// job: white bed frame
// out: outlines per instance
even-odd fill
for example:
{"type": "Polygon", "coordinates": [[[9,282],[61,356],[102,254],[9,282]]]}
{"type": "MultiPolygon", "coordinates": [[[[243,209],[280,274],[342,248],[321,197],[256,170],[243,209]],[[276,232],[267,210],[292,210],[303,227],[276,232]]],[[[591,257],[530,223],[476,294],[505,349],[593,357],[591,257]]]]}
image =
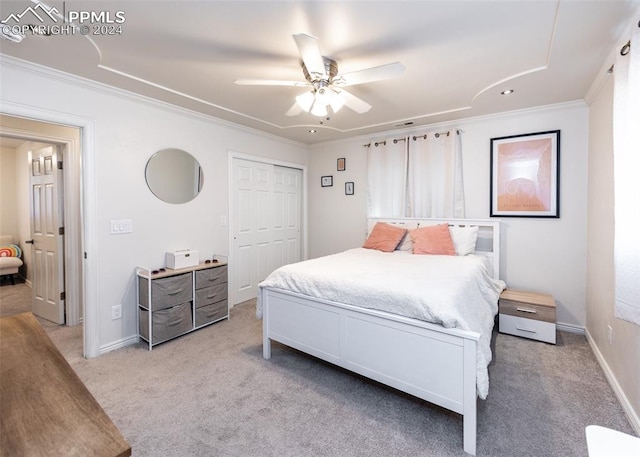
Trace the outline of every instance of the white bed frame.
{"type": "MultiPolygon", "coordinates": [[[[438,325],[375,310],[362,308],[275,289],[266,288],[262,298],[263,324],[263,357],[268,360],[271,356],[271,340],[276,341],[463,415],[463,439],[465,452],[475,455],[477,422],[476,415],[476,347],[480,333],[446,328],[438,325]]],[[[451,225],[479,226],[479,238],[475,254],[486,256],[492,264],[494,278],[499,278],[499,250],[500,244],[499,221],[457,219],[453,220],[418,219],[369,219],[368,229],[379,221],[410,228],[447,222],[451,225]]]]}

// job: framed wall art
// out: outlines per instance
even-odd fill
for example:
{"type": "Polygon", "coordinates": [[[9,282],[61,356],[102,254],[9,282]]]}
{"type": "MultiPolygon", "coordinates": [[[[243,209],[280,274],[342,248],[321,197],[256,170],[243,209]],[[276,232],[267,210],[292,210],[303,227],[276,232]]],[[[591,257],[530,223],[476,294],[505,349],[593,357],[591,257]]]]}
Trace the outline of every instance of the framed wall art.
{"type": "Polygon", "coordinates": [[[559,178],[560,130],[549,131],[494,138],[490,140],[491,161],[490,176],[490,217],[536,217],[559,218],[559,178]]]}
{"type": "Polygon", "coordinates": [[[338,158],[337,161],[337,171],[345,171],[346,169],[346,158],[338,158]]]}
{"type": "Polygon", "coordinates": [[[321,179],[321,187],[329,187],[333,186],[333,176],[322,176],[321,179]]]}
{"type": "Polygon", "coordinates": [[[354,195],[354,182],[345,182],[345,195],[354,195]]]}

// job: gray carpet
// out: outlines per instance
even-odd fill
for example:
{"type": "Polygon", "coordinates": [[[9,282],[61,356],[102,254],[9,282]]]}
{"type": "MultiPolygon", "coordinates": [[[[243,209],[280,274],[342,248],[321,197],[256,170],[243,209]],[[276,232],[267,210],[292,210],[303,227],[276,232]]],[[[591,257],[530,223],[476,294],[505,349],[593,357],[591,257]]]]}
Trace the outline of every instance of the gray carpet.
{"type": "MultiPolygon", "coordinates": [[[[156,347],[150,352],[141,343],[89,360],[81,358],[81,328],[52,327],[46,330],[132,446],[134,456],[442,456],[462,456],[462,417],[274,343],[271,361],[262,359],[261,322],[255,318],[255,304],[248,302],[234,307],[230,319],[156,347]]],[[[584,426],[596,424],[633,434],[631,427],[595,359],[584,336],[560,332],[555,346],[500,334],[494,337],[494,360],[490,367],[490,390],[488,400],[478,402],[478,456],[587,456],[584,426]]]]}

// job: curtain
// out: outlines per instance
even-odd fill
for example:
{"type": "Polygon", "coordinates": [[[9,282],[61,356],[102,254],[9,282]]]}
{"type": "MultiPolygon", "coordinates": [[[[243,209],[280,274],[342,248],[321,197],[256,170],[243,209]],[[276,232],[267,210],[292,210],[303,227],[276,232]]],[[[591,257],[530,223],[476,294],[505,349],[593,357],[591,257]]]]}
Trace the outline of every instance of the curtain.
{"type": "Polygon", "coordinates": [[[368,217],[405,217],[406,203],[407,151],[407,138],[373,142],[368,146],[368,180],[367,191],[368,217]]]}
{"type": "Polygon", "coordinates": [[[615,214],[615,239],[614,243],[615,271],[615,316],[640,325],[640,230],[640,181],[639,177],[640,169],[640,24],[638,16],[633,23],[630,42],[630,50],[626,45],[617,56],[614,68],[614,101],[613,126],[615,214]],[[629,51],[626,55],[622,55],[625,49],[629,51]]]}
{"type": "Polygon", "coordinates": [[[449,131],[415,137],[410,140],[408,170],[408,216],[413,217],[446,218],[463,218],[465,214],[462,175],[462,153],[460,136],[456,129],[449,131]]]}

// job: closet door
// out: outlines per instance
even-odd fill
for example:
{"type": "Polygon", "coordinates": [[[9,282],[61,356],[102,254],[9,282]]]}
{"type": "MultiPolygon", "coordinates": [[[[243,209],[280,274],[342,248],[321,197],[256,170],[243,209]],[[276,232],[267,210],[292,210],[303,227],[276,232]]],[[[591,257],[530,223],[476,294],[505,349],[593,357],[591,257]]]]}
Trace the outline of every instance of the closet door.
{"type": "Polygon", "coordinates": [[[233,186],[232,205],[232,230],[233,236],[231,265],[232,275],[233,305],[256,297],[258,284],[280,266],[301,260],[301,247],[302,170],[278,166],[271,164],[234,158],[232,165],[233,186]]]}

